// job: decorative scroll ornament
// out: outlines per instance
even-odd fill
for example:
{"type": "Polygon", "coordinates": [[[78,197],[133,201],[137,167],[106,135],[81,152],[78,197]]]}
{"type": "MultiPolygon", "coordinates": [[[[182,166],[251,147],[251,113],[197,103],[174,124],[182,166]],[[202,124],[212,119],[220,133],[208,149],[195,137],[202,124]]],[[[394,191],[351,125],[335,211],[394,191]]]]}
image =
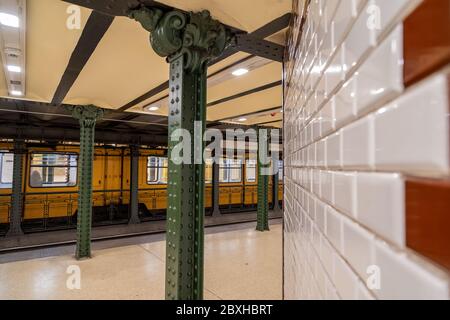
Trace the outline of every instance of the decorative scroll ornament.
{"type": "Polygon", "coordinates": [[[85,106],[75,106],[70,108],[71,113],[72,111],[72,116],[80,121],[80,125],[84,126],[85,127],[93,127],[98,119],[102,118],[104,114],[104,110],[96,106],[92,105],[87,105],[85,106]]]}
{"type": "Polygon", "coordinates": [[[199,13],[186,13],[176,10],[170,11],[165,13],[160,9],[144,7],[140,9],[131,11],[129,17],[134,19],[139,22],[146,30],[150,32],[150,43],[157,54],[163,57],[167,57],[168,62],[179,57],[184,54],[186,70],[196,71],[211,59],[220,55],[231,41],[231,34],[219,21],[212,19],[209,11],[203,11],[199,13]]]}

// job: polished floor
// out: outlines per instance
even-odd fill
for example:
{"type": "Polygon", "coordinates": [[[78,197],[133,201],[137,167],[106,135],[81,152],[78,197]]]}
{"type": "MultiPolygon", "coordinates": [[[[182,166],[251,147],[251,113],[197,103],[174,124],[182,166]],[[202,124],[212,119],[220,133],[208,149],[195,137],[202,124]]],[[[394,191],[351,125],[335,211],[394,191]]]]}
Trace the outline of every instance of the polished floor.
{"type": "MultiPolygon", "coordinates": [[[[0,255],[0,299],[144,299],[148,300],[164,298],[164,270],[165,248],[164,235],[153,235],[94,243],[93,248],[93,258],[85,261],[76,261],[73,257],[74,246],[69,246],[47,249],[38,249],[30,251],[0,255]],[[70,266],[79,266],[81,289],[67,289],[73,278],[70,266]]],[[[205,299],[242,300],[242,299],[273,300],[282,299],[282,229],[280,221],[271,221],[271,231],[262,233],[255,231],[255,224],[251,223],[222,227],[207,228],[205,239],[205,299]]]]}

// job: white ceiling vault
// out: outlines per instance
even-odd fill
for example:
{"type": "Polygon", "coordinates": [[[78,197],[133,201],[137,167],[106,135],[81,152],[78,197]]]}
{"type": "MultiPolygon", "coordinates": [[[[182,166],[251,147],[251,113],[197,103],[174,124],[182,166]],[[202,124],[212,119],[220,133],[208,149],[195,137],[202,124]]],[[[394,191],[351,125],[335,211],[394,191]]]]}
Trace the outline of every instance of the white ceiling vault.
{"type": "MultiPolygon", "coordinates": [[[[3,70],[0,74],[0,98],[23,99],[48,103],[54,102],[64,76],[66,76],[71,59],[80,52],[83,31],[93,13],[90,9],[80,8],[80,29],[67,28],[67,21],[73,11],[67,11],[71,4],[60,0],[0,0],[0,11],[18,16],[20,21],[19,28],[0,25],[0,42],[3,70]],[[8,72],[8,65],[13,65],[6,56],[8,41],[18,47],[22,55],[16,66],[21,68],[20,72],[8,72]],[[23,87],[11,87],[11,78],[19,76],[23,87]],[[26,8],[26,12],[13,11],[12,7],[26,8]]],[[[165,60],[154,53],[148,42],[149,34],[136,22],[125,17],[115,17],[100,36],[81,69],[62,96],[62,104],[94,104],[100,107],[137,113],[167,115],[167,90],[153,90],[168,81],[168,65],[165,60]],[[150,92],[157,93],[145,95],[150,92]]],[[[252,125],[260,123],[276,127],[281,127],[282,90],[281,86],[282,70],[281,63],[239,52],[211,66],[208,71],[208,120],[252,125]],[[249,71],[239,76],[233,75],[239,68],[249,71]]],[[[291,12],[291,0],[161,0],[163,4],[188,11],[210,10],[214,18],[226,24],[250,33],[291,12]]],[[[286,27],[267,36],[267,40],[284,45],[286,27]]]]}

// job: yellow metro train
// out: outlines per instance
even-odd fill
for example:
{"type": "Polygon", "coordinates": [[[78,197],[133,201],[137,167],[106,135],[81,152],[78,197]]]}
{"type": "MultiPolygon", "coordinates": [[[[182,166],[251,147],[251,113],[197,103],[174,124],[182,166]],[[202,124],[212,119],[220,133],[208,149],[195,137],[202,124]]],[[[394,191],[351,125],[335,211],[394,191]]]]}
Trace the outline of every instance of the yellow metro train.
{"type": "MultiPolygon", "coordinates": [[[[28,144],[23,169],[23,226],[26,231],[65,228],[74,226],[76,222],[78,192],[77,177],[77,161],[79,149],[77,145],[60,145],[52,147],[28,144]]],[[[97,146],[95,150],[93,178],[93,225],[101,225],[115,223],[125,223],[129,218],[130,184],[130,148],[124,147],[97,146]]],[[[165,150],[141,148],[139,152],[139,180],[138,184],[139,208],[139,216],[142,221],[160,220],[165,218],[165,212],[167,205],[167,184],[168,162],[165,150]]],[[[255,209],[257,201],[257,174],[255,161],[246,159],[222,159],[219,168],[219,203],[222,213],[229,213],[255,209]]],[[[4,227],[8,225],[11,206],[13,156],[11,144],[1,144],[0,149],[0,224],[4,227]]],[[[205,205],[207,214],[212,213],[212,183],[213,171],[211,165],[207,165],[205,175],[206,180],[205,205]]],[[[283,196],[282,183],[279,182],[278,198],[281,202],[283,196]]],[[[273,195],[271,182],[269,193],[269,200],[272,204],[273,195]]]]}

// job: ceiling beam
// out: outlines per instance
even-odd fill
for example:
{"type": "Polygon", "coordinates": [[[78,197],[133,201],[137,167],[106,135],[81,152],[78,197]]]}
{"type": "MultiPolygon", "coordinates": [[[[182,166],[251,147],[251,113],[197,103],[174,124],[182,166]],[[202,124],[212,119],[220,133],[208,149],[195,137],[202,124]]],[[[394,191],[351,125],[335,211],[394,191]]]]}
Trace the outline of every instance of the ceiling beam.
{"type": "Polygon", "coordinates": [[[168,89],[169,85],[169,81],[167,81],[146,93],[130,102],[118,109],[119,112],[123,112],[127,111],[136,105],[160,93],[168,89]]]}
{"type": "Polygon", "coordinates": [[[246,35],[236,35],[236,41],[235,48],[239,51],[245,52],[251,54],[271,60],[279,62],[283,61],[284,52],[285,46],[281,45],[262,39],[260,39],[251,35],[246,35]]]}
{"type": "Polygon", "coordinates": [[[252,126],[256,126],[265,125],[279,123],[284,121],[282,120],[273,120],[275,121],[270,121],[258,123],[252,124],[252,126]]]}
{"type": "Polygon", "coordinates": [[[281,106],[277,106],[279,107],[270,108],[262,110],[259,110],[255,112],[246,113],[233,116],[234,117],[230,117],[214,120],[215,122],[219,122],[223,121],[232,120],[238,118],[252,116],[264,113],[273,111],[277,111],[281,109],[283,107],[281,106]]]}
{"type": "Polygon", "coordinates": [[[240,98],[253,94],[261,92],[278,86],[282,85],[282,81],[275,81],[277,82],[270,83],[250,90],[243,92],[227,97],[214,101],[208,104],[207,107],[210,107],[227,102],[240,98]]]}
{"type": "MultiPolygon", "coordinates": [[[[250,34],[250,35],[258,38],[263,39],[275,34],[288,27],[292,14],[288,13],[272,21],[260,28],[250,34]]],[[[168,89],[169,85],[169,80],[163,83],[137,98],[117,110],[126,111],[130,109],[136,105],[155,96],[160,93],[168,89]]],[[[225,51],[222,55],[212,60],[208,65],[211,66],[216,64],[225,59],[238,52],[238,51],[231,47],[225,51]]]]}
{"type": "MultiPolygon", "coordinates": [[[[264,39],[279,32],[288,27],[292,17],[292,13],[287,13],[272,21],[258,29],[249,34],[260,39],[264,39]]],[[[211,65],[215,64],[221,61],[238,52],[236,49],[231,47],[225,51],[222,55],[216,58],[211,61],[211,65]]]]}
{"type": "Polygon", "coordinates": [[[52,99],[52,104],[57,105],[61,104],[72,87],[84,67],[87,63],[106,32],[114,20],[113,16],[106,15],[96,11],[93,11],[89,17],[85,27],[82,32],[81,36],[70,58],[69,62],[52,99]]]}
{"type": "MultiPolygon", "coordinates": [[[[13,99],[4,98],[0,98],[0,111],[4,113],[2,114],[9,113],[33,114],[45,117],[46,121],[53,121],[59,118],[72,118],[72,113],[69,108],[75,105],[61,104],[63,105],[58,106],[48,103],[34,101],[13,99]]],[[[105,117],[101,120],[107,123],[113,123],[117,124],[124,123],[140,125],[153,125],[161,127],[167,126],[167,117],[158,115],[127,113],[126,116],[135,115],[137,116],[132,119],[123,118],[124,113],[121,113],[114,110],[106,110],[105,117]],[[115,118],[118,114],[122,118],[115,118]]]]}
{"type": "MultiPolygon", "coordinates": [[[[34,126],[13,122],[4,122],[0,127],[0,137],[7,139],[21,139],[43,141],[64,141],[79,142],[80,134],[79,128],[63,127],[34,126]]],[[[154,147],[165,146],[167,145],[167,135],[158,135],[153,132],[149,132],[144,130],[139,131],[121,130],[106,130],[96,129],[95,136],[96,143],[123,144],[135,144],[146,145],[154,147]]]]}
{"type": "MultiPolygon", "coordinates": [[[[157,87],[143,96],[142,96],[138,98],[126,105],[116,110],[123,112],[128,110],[132,107],[148,99],[146,96],[155,96],[154,91],[160,93],[162,88],[164,90],[168,89],[168,81],[157,87]]],[[[208,79],[234,67],[255,57],[254,55],[250,55],[246,57],[237,61],[236,62],[217,71],[208,76],[208,79]]],[[[165,95],[157,100],[150,103],[149,104],[153,104],[161,101],[165,99],[168,99],[169,95],[165,95]]],[[[138,115],[133,115],[134,118],[138,115]]]]}

